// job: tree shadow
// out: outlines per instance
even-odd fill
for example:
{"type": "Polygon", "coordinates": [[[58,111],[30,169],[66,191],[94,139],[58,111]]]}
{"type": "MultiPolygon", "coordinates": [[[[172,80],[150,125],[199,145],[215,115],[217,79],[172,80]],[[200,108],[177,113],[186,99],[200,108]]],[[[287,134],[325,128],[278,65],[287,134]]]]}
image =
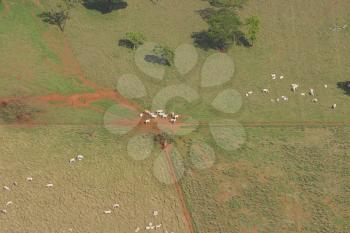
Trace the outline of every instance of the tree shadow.
{"type": "Polygon", "coordinates": [[[56,23],[53,19],[53,17],[52,12],[46,11],[43,12],[37,15],[43,22],[51,24],[56,24],[56,23]]]}
{"type": "MultiPolygon", "coordinates": [[[[207,50],[211,49],[223,51],[227,51],[231,44],[229,44],[218,43],[214,41],[208,36],[208,32],[206,31],[202,31],[200,32],[196,32],[192,33],[192,36],[191,36],[194,41],[195,46],[207,51],[207,50]]],[[[252,47],[252,46],[249,41],[246,37],[243,32],[238,32],[236,36],[232,39],[233,43],[232,44],[235,44],[239,46],[243,46],[247,48],[252,47]]]]}
{"type": "Polygon", "coordinates": [[[131,49],[134,49],[134,46],[132,42],[126,39],[120,39],[118,43],[119,46],[131,49]]]}
{"type": "Polygon", "coordinates": [[[144,60],[151,63],[162,65],[170,66],[170,64],[166,59],[159,57],[155,55],[145,55],[144,60]]]}
{"type": "Polygon", "coordinates": [[[345,92],[343,93],[350,96],[350,81],[345,81],[343,82],[337,82],[337,86],[338,88],[343,90],[345,92]]]}
{"type": "Polygon", "coordinates": [[[127,2],[124,2],[123,0],[115,2],[112,1],[114,0],[83,0],[83,1],[82,5],[86,8],[91,10],[95,10],[101,12],[102,14],[106,14],[112,12],[113,10],[117,10],[126,8],[128,6],[127,2]]]}

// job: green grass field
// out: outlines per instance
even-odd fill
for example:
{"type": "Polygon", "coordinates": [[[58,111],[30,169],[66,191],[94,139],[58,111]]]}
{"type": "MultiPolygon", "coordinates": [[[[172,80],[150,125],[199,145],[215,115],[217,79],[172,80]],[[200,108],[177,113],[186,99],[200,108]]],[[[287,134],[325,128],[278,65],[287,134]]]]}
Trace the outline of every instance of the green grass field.
{"type": "Polygon", "coordinates": [[[191,34],[206,29],[206,25],[198,11],[209,7],[208,1],[182,0],[159,0],[156,5],[150,1],[128,0],[128,7],[105,14],[78,5],[73,11],[63,33],[57,27],[44,22],[37,16],[49,7],[49,1],[23,0],[1,0],[0,9],[0,101],[16,98],[40,110],[32,121],[8,124],[0,118],[0,186],[10,186],[11,191],[0,190],[0,209],[8,208],[7,214],[0,214],[0,232],[8,233],[55,232],[109,233],[132,232],[139,226],[141,232],[146,232],[144,225],[162,223],[162,232],[190,233],[177,186],[161,184],[154,176],[154,166],[161,150],[156,146],[149,158],[139,161],[132,159],[127,152],[128,141],[140,133],[137,128],[122,136],[113,135],[104,126],[104,113],[117,102],[110,96],[92,96],[97,92],[116,90],[119,76],[130,74],[137,75],[145,87],[148,96],[130,101],[144,108],[151,108],[154,96],[169,85],[185,84],[197,91],[199,98],[190,104],[181,98],[170,99],[166,108],[198,119],[200,124],[190,135],[176,136],[173,143],[181,154],[185,169],[184,174],[179,183],[184,193],[184,202],[191,215],[195,233],[272,233],[276,232],[345,233],[350,232],[350,178],[349,167],[350,113],[349,96],[337,87],[337,83],[349,81],[350,39],[349,27],[339,31],[330,31],[331,26],[349,24],[350,2],[345,0],[299,0],[287,2],[275,0],[252,0],[238,13],[243,16],[258,15],[262,23],[256,44],[251,49],[235,45],[226,53],[234,60],[235,76],[228,82],[216,87],[200,88],[202,67],[208,57],[218,51],[196,48],[198,61],[192,70],[183,76],[172,66],[165,68],[164,80],[156,80],[144,73],[136,64],[136,52],[117,44],[128,31],[142,32],[150,42],[160,43],[175,48],[183,44],[192,44],[191,34]],[[214,139],[208,128],[210,122],[224,119],[235,120],[243,125],[246,140],[237,150],[229,151],[222,149],[214,139]],[[242,107],[234,114],[221,113],[210,105],[219,92],[232,87],[242,95],[242,107]],[[189,149],[197,140],[207,143],[215,152],[215,165],[201,170],[193,166],[189,149]],[[308,92],[309,88],[315,88],[319,102],[313,104],[311,96],[301,96],[300,92],[308,92]],[[117,201],[122,206],[109,216],[102,213],[117,201]],[[72,164],[67,162],[79,153],[85,155],[85,160],[72,164]],[[269,100],[284,95],[290,97],[288,102],[274,103],[269,100]],[[291,82],[301,84],[296,95],[290,89],[291,82]],[[281,80],[271,80],[272,73],[286,76],[281,80]],[[267,96],[261,93],[263,87],[271,91],[267,96]],[[55,185],[50,189],[44,186],[50,181],[55,185]],[[333,103],[337,103],[337,110],[330,110],[333,103]],[[29,176],[34,177],[31,183],[24,180],[29,176]],[[7,201],[13,201],[13,206],[5,207],[7,201]],[[254,91],[253,95],[246,97],[245,92],[254,91]],[[159,210],[159,216],[152,215],[153,210],[159,210]]]}

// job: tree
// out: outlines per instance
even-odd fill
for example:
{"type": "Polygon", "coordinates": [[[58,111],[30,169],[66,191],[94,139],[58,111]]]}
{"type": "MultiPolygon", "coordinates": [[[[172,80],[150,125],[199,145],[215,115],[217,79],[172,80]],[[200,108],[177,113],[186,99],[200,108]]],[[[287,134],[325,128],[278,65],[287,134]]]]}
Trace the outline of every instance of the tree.
{"type": "Polygon", "coordinates": [[[43,20],[44,22],[48,22],[48,23],[57,25],[62,32],[64,31],[67,20],[70,18],[70,11],[74,6],[76,4],[80,2],[80,0],[60,0],[59,2],[48,11],[44,12],[39,15],[43,20]]]}
{"type": "Polygon", "coordinates": [[[166,61],[167,65],[173,65],[174,63],[174,61],[175,53],[173,49],[167,46],[163,45],[156,45],[153,50],[153,51],[157,56],[166,61]]]}
{"type": "Polygon", "coordinates": [[[222,9],[213,14],[208,20],[209,28],[207,32],[207,36],[210,41],[213,45],[213,46],[221,49],[225,49],[235,42],[237,42],[243,34],[240,29],[241,23],[240,19],[235,12],[228,9],[222,9]]]}
{"type": "Polygon", "coordinates": [[[245,26],[247,27],[247,37],[249,41],[250,44],[253,45],[257,38],[257,33],[259,32],[260,28],[260,19],[256,16],[252,16],[248,18],[247,18],[245,22],[245,26]]]}
{"type": "Polygon", "coordinates": [[[216,7],[223,8],[243,8],[243,6],[249,1],[247,0],[208,0],[211,5],[216,7]]]}
{"type": "Polygon", "coordinates": [[[127,32],[125,36],[125,37],[124,41],[128,42],[128,45],[129,43],[131,48],[136,49],[146,41],[146,38],[142,33],[138,32],[127,32]]]}

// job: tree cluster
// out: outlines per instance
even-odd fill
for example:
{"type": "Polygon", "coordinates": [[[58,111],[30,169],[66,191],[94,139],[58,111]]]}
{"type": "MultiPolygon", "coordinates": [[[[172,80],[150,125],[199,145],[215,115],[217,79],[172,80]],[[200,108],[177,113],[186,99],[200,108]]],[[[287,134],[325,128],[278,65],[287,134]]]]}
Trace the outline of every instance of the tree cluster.
{"type": "Polygon", "coordinates": [[[209,2],[214,8],[209,8],[201,11],[202,18],[208,22],[208,30],[193,34],[196,43],[200,46],[206,48],[227,49],[233,44],[238,44],[250,47],[254,45],[260,28],[260,19],[256,16],[252,16],[244,20],[242,20],[238,14],[238,10],[242,8],[247,1],[248,0],[208,0],[209,2]]]}

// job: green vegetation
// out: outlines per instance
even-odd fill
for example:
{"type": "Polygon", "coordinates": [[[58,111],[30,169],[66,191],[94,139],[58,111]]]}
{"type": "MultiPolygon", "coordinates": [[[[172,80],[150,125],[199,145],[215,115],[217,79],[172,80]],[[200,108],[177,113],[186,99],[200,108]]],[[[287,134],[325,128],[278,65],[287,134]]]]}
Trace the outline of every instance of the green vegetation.
{"type": "Polygon", "coordinates": [[[258,17],[256,16],[252,16],[248,18],[247,18],[245,22],[245,26],[247,27],[247,31],[248,31],[246,34],[249,41],[251,45],[253,45],[257,38],[257,33],[259,32],[260,28],[260,21],[258,17]]]}
{"type": "Polygon", "coordinates": [[[244,5],[247,4],[248,0],[208,0],[211,5],[216,7],[231,8],[243,8],[244,5]]]}
{"type": "Polygon", "coordinates": [[[128,43],[130,48],[136,49],[143,44],[147,40],[145,36],[142,33],[138,32],[127,32],[125,35],[124,41],[126,41],[127,45],[128,43]]]}
{"type": "Polygon", "coordinates": [[[164,45],[156,45],[153,50],[153,51],[158,57],[166,62],[166,64],[170,66],[174,64],[174,60],[175,54],[174,50],[168,46],[164,45]]]}
{"type": "Polygon", "coordinates": [[[216,47],[221,48],[228,48],[232,44],[236,42],[243,36],[241,30],[240,31],[241,22],[239,18],[235,13],[227,9],[223,9],[218,11],[211,16],[208,21],[209,27],[207,34],[208,38],[216,47]]]}

